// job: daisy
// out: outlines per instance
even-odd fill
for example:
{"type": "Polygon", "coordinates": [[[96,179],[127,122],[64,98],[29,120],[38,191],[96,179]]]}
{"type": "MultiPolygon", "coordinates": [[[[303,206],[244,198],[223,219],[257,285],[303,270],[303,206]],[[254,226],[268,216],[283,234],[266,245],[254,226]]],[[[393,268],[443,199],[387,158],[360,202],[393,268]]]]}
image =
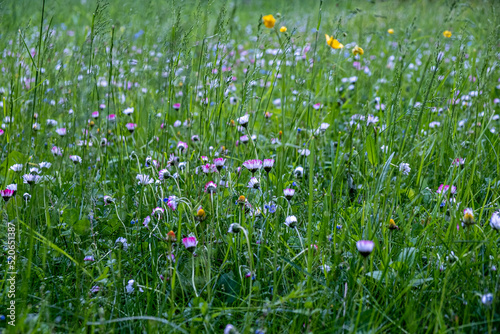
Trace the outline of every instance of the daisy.
{"type": "Polygon", "coordinates": [[[203,173],[207,174],[216,172],[217,171],[217,167],[213,164],[211,164],[201,165],[203,173]]]}
{"type": "Polygon", "coordinates": [[[467,225],[471,225],[475,223],[474,218],[474,214],[472,209],[470,208],[466,208],[463,212],[464,216],[463,217],[463,223],[467,225]]]}
{"type": "Polygon", "coordinates": [[[31,185],[39,182],[40,178],[38,175],[29,174],[25,174],[24,176],[23,174],[23,182],[31,185]]]}
{"type": "Polygon", "coordinates": [[[233,223],[229,226],[228,233],[236,234],[239,233],[242,229],[241,225],[240,225],[236,223],[233,223]]]}
{"type": "Polygon", "coordinates": [[[39,167],[43,169],[43,168],[47,168],[47,169],[51,167],[52,164],[48,162],[40,162],[39,167]]]}
{"type": "Polygon", "coordinates": [[[95,112],[92,112],[91,116],[93,117],[91,118],[97,119],[99,116],[99,112],[98,111],[94,111],[95,112]]]}
{"type": "Polygon", "coordinates": [[[294,170],[294,174],[297,178],[301,178],[303,175],[304,171],[303,167],[299,166],[294,170]]]}
{"type": "Polygon", "coordinates": [[[287,200],[291,200],[293,198],[295,191],[294,189],[293,189],[288,188],[284,189],[284,195],[287,200]]]}
{"type": "Polygon", "coordinates": [[[156,207],[155,210],[154,208],[151,215],[154,216],[156,216],[158,220],[159,219],[160,219],[164,212],[164,209],[160,207],[156,207]]]}
{"type": "Polygon", "coordinates": [[[111,120],[111,122],[116,120],[116,116],[115,114],[111,114],[107,117],[110,122],[111,120]]]}
{"type": "Polygon", "coordinates": [[[11,166],[10,169],[15,172],[19,172],[23,169],[23,165],[21,164],[15,164],[11,166]]]}
{"type": "Polygon", "coordinates": [[[245,115],[237,119],[237,121],[242,127],[246,128],[248,126],[249,118],[249,114],[245,114],[245,115]]]}
{"type": "Polygon", "coordinates": [[[274,159],[264,159],[263,163],[263,167],[266,172],[269,173],[273,167],[274,163],[274,159]]]}
{"type": "Polygon", "coordinates": [[[252,159],[254,160],[248,160],[243,163],[243,166],[246,168],[253,174],[262,167],[262,161],[257,159],[252,159]]]}
{"type": "Polygon", "coordinates": [[[178,204],[178,200],[176,196],[169,196],[167,200],[167,206],[173,211],[175,211],[177,208],[178,204]]]}
{"type": "Polygon", "coordinates": [[[198,243],[196,237],[186,237],[188,238],[183,238],[182,241],[183,244],[187,251],[193,252],[195,247],[196,247],[197,243],[198,243]]]}
{"type": "Polygon", "coordinates": [[[216,192],[217,188],[217,185],[212,180],[205,185],[205,193],[212,193],[216,192]]]}
{"type": "Polygon", "coordinates": [[[104,205],[108,205],[114,202],[113,198],[111,196],[107,196],[107,195],[103,197],[104,203],[104,205]]]}
{"type": "Polygon", "coordinates": [[[133,133],[137,126],[137,124],[133,123],[128,123],[125,125],[127,129],[130,133],[133,133]]]}
{"type": "Polygon", "coordinates": [[[374,247],[374,243],[373,241],[365,240],[361,240],[356,243],[356,246],[361,255],[362,255],[365,257],[367,257],[373,251],[374,247]]]}
{"type": "Polygon", "coordinates": [[[441,184],[436,192],[437,194],[446,193],[449,189],[451,193],[453,196],[456,192],[456,187],[454,186],[452,186],[441,184]]]}
{"type": "Polygon", "coordinates": [[[188,144],[184,142],[180,141],[179,141],[177,145],[177,149],[181,152],[179,153],[184,153],[188,148],[188,144]]]}
{"type": "Polygon", "coordinates": [[[8,190],[12,190],[14,192],[13,195],[14,196],[16,195],[17,191],[17,184],[10,184],[8,185],[7,185],[6,189],[8,190]]]}
{"type": "Polygon", "coordinates": [[[65,136],[67,133],[67,132],[66,128],[59,128],[55,130],[57,134],[61,136],[65,136]]]}
{"type": "Polygon", "coordinates": [[[62,150],[56,146],[53,146],[51,150],[51,153],[55,156],[62,156],[62,150]]]}
{"type": "Polygon", "coordinates": [[[214,164],[214,165],[219,172],[224,166],[226,159],[222,158],[216,158],[213,160],[214,164]]]}
{"type": "Polygon", "coordinates": [[[490,226],[494,229],[498,231],[500,231],[500,216],[499,212],[494,212],[490,220],[490,226]]]}
{"type": "Polygon", "coordinates": [[[180,109],[181,105],[180,103],[176,103],[174,104],[173,105],[173,109],[178,110],[180,109]]]}
{"type": "Polygon", "coordinates": [[[159,180],[162,181],[163,181],[171,177],[171,176],[170,172],[166,169],[161,169],[159,172],[159,180]]]}
{"type": "Polygon", "coordinates": [[[297,225],[297,218],[295,216],[291,215],[292,216],[288,216],[285,220],[285,225],[286,225],[291,228],[295,228],[297,225]]]}
{"type": "Polygon", "coordinates": [[[74,164],[81,163],[82,161],[81,157],[80,157],[76,155],[71,155],[70,154],[69,159],[73,161],[74,164]]]}
{"type": "Polygon", "coordinates": [[[259,189],[260,187],[260,183],[258,179],[254,177],[252,177],[248,183],[247,187],[251,189],[259,189]]]}
{"type": "Polygon", "coordinates": [[[134,108],[132,107],[130,108],[125,108],[127,109],[123,110],[123,114],[128,115],[130,115],[134,112],[134,108]]]}
{"type": "Polygon", "coordinates": [[[138,184],[141,185],[146,185],[151,184],[155,181],[153,179],[148,176],[150,175],[143,174],[139,174],[136,176],[136,180],[138,180],[138,184]]]}
{"type": "Polygon", "coordinates": [[[14,191],[9,189],[5,189],[0,191],[0,196],[5,200],[3,201],[8,202],[10,198],[14,195],[14,191]]]}

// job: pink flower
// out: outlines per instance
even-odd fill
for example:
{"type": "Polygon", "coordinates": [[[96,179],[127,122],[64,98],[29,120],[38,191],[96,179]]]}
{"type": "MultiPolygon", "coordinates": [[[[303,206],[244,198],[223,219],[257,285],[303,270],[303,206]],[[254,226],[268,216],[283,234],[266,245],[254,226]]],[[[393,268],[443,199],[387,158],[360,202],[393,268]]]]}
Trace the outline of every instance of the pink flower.
{"type": "Polygon", "coordinates": [[[196,237],[189,237],[181,239],[184,246],[188,251],[193,252],[195,247],[196,247],[197,243],[198,243],[196,237]]]}
{"type": "Polygon", "coordinates": [[[248,160],[243,163],[243,166],[246,168],[253,174],[259,169],[262,167],[262,161],[257,159],[251,159],[253,160],[248,160]]]}
{"type": "Polygon", "coordinates": [[[133,123],[128,123],[127,122],[126,127],[130,133],[133,133],[135,129],[137,126],[137,124],[133,123]]]}
{"type": "Polygon", "coordinates": [[[111,114],[108,116],[108,120],[111,121],[115,121],[116,119],[116,115],[115,114],[111,114]]]}
{"type": "Polygon", "coordinates": [[[92,117],[96,119],[99,117],[99,112],[98,111],[94,111],[93,113],[92,111],[92,117]]]}
{"type": "Polygon", "coordinates": [[[440,194],[442,193],[446,193],[450,188],[451,186],[451,193],[452,195],[456,193],[456,187],[454,186],[447,185],[441,184],[436,192],[436,193],[440,194]]]}
{"type": "Polygon", "coordinates": [[[205,186],[205,193],[214,193],[216,191],[217,187],[217,185],[212,181],[208,182],[205,186]]]}
{"type": "Polygon", "coordinates": [[[5,189],[0,191],[0,194],[3,198],[6,203],[14,194],[14,191],[9,189],[5,189]]]}
{"type": "Polygon", "coordinates": [[[173,109],[178,110],[180,109],[181,104],[180,103],[176,103],[174,104],[173,105],[173,109]]]}

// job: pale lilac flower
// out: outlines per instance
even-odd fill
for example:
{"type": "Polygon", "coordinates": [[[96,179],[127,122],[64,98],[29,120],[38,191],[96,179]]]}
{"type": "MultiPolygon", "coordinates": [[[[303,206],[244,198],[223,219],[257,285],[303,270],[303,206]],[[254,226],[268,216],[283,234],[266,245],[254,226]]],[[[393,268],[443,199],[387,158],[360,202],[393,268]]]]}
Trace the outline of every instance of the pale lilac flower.
{"type": "Polygon", "coordinates": [[[287,200],[291,200],[293,198],[295,191],[295,190],[290,188],[286,188],[285,190],[284,188],[284,195],[287,200]]]}
{"type": "Polygon", "coordinates": [[[69,158],[72,162],[73,161],[74,164],[80,163],[82,162],[82,158],[76,155],[70,155],[69,158]]]}
{"type": "Polygon", "coordinates": [[[490,226],[494,229],[498,231],[500,231],[500,216],[499,212],[494,212],[490,220],[490,226]]]}
{"type": "Polygon", "coordinates": [[[274,163],[274,159],[264,159],[263,162],[263,169],[268,173],[270,172],[273,167],[274,163]]]}
{"type": "Polygon", "coordinates": [[[138,184],[141,185],[146,185],[151,184],[155,181],[148,175],[144,174],[139,174],[136,176],[136,180],[138,180],[138,184]]]}
{"type": "Polygon", "coordinates": [[[366,256],[370,255],[374,248],[374,242],[369,240],[361,240],[356,243],[356,246],[361,255],[366,256]]]}
{"type": "Polygon", "coordinates": [[[293,215],[289,216],[285,219],[285,225],[291,228],[295,228],[297,225],[297,218],[293,215]]]}
{"type": "Polygon", "coordinates": [[[411,170],[410,165],[407,163],[401,163],[399,166],[399,168],[400,172],[404,175],[409,175],[409,174],[411,170]]]}
{"type": "Polygon", "coordinates": [[[439,194],[444,193],[446,193],[449,189],[452,195],[456,193],[456,189],[457,190],[455,186],[452,186],[441,184],[436,192],[439,194]]]}
{"type": "Polygon", "coordinates": [[[15,164],[11,166],[10,169],[15,172],[19,172],[22,171],[23,167],[23,165],[21,164],[15,164]]]}
{"type": "Polygon", "coordinates": [[[193,252],[198,242],[196,238],[197,237],[192,236],[192,237],[183,238],[182,241],[182,242],[184,246],[188,251],[193,252]]]}

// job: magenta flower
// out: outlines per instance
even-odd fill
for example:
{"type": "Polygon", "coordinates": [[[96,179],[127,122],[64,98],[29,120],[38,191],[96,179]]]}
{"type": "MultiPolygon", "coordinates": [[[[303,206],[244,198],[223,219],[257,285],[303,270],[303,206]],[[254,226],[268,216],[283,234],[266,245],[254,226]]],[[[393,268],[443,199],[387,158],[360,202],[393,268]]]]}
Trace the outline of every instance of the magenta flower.
{"type": "Polygon", "coordinates": [[[437,194],[446,193],[451,187],[451,191],[450,191],[452,195],[456,194],[456,187],[454,186],[447,185],[441,184],[436,192],[437,194]]]}
{"type": "Polygon", "coordinates": [[[196,237],[189,237],[181,239],[184,246],[188,251],[193,252],[195,247],[196,247],[197,243],[198,243],[196,237]]]}
{"type": "Polygon", "coordinates": [[[248,160],[243,163],[243,166],[246,168],[253,174],[262,167],[263,164],[261,160],[255,159],[251,160],[248,160]]]}

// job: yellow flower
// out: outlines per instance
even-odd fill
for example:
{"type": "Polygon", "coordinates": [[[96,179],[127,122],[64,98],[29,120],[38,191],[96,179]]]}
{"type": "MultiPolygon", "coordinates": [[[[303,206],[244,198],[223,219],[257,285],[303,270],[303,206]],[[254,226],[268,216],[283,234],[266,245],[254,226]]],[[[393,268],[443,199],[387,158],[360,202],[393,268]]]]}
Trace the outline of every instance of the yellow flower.
{"type": "Polygon", "coordinates": [[[443,36],[447,38],[450,38],[452,35],[451,31],[447,30],[446,29],[443,33],[443,36]]]}
{"type": "Polygon", "coordinates": [[[333,38],[333,36],[328,36],[330,35],[325,34],[327,44],[332,48],[335,49],[340,49],[344,47],[345,46],[338,41],[338,40],[333,38]]]}
{"type": "Polygon", "coordinates": [[[286,32],[287,31],[287,27],[286,26],[282,26],[280,29],[280,32],[286,32]]]}
{"type": "Polygon", "coordinates": [[[262,18],[264,25],[268,28],[273,28],[275,24],[276,20],[273,16],[274,15],[265,15],[267,16],[263,16],[262,18]]]}
{"type": "Polygon", "coordinates": [[[390,30],[389,28],[387,32],[390,34],[394,34],[394,29],[390,28],[390,30]]]}
{"type": "Polygon", "coordinates": [[[360,54],[358,55],[362,55],[364,54],[364,50],[360,47],[357,45],[352,49],[352,53],[355,55],[360,54]]]}

